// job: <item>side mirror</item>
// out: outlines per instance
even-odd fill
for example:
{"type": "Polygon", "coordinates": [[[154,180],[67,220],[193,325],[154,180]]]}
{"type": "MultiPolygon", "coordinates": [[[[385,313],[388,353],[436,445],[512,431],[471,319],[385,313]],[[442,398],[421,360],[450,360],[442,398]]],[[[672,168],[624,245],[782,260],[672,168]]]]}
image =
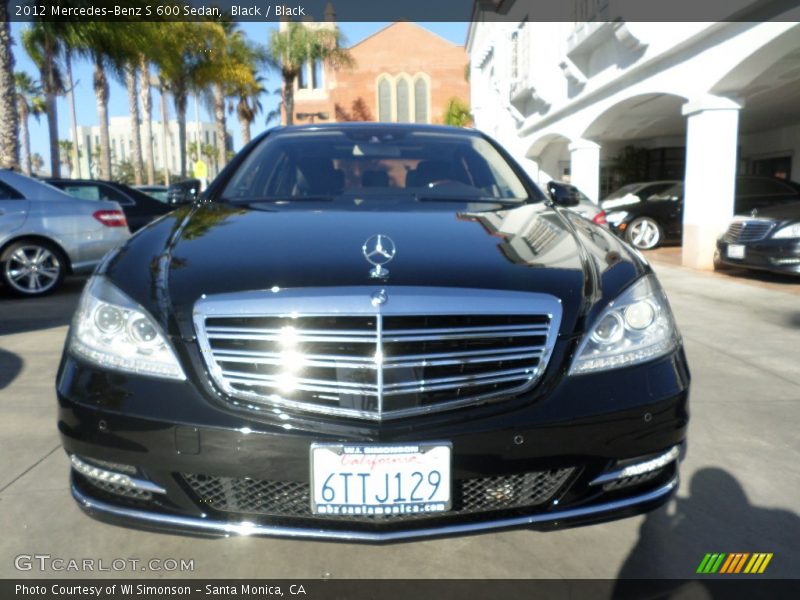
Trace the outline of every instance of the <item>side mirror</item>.
{"type": "Polygon", "coordinates": [[[553,202],[558,205],[564,207],[573,207],[579,205],[580,201],[580,198],[576,190],[571,186],[561,183],[551,181],[547,185],[547,191],[553,202]]]}

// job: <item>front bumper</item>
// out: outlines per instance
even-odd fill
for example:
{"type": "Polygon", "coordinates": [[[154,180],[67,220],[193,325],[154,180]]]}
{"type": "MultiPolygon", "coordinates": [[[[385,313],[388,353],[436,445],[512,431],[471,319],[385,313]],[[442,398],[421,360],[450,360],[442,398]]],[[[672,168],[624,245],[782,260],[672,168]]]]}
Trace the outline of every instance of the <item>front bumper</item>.
{"type": "Polygon", "coordinates": [[[744,244],[728,243],[719,238],[714,258],[715,264],[743,268],[763,270],[790,275],[800,275],[800,240],[794,239],[778,240],[770,239],[744,244]],[[744,246],[744,258],[731,258],[728,254],[730,245],[737,245],[744,246]]]}
{"type": "MultiPolygon", "coordinates": [[[[240,410],[210,396],[199,382],[172,382],[106,372],[66,356],[58,377],[59,426],[65,451],[86,460],[132,466],[137,481],[144,480],[165,493],[122,494],[73,470],[72,494],[86,513],[101,520],[141,528],[213,535],[266,535],[377,542],[423,537],[457,535],[517,527],[549,529],[604,521],[649,511],[667,500],[677,487],[677,461],[670,462],[650,477],[610,489],[591,482],[636,457],[646,457],[683,444],[688,420],[689,376],[682,349],[665,358],[621,371],[569,377],[556,375],[545,379],[528,398],[381,425],[282,418],[240,410]],[[286,503],[289,508],[275,512],[261,510],[256,504],[223,506],[199,493],[190,483],[189,473],[229,482],[282,482],[302,497],[309,484],[309,446],[318,442],[397,443],[444,440],[453,443],[452,474],[454,482],[496,479],[571,468],[570,474],[546,501],[532,505],[485,504],[477,511],[437,513],[414,518],[377,519],[312,515],[307,502],[286,503]]],[[[459,486],[454,484],[454,504],[459,505],[459,486]]]]}

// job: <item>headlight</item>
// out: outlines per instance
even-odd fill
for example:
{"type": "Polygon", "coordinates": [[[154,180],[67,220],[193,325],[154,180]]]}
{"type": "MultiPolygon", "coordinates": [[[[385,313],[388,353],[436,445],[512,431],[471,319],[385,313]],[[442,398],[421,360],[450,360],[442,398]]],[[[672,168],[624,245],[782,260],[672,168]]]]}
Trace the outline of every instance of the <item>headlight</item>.
{"type": "Polygon", "coordinates": [[[800,238],[800,223],[785,226],[777,230],[772,236],[773,239],[783,239],[800,238]]]}
{"type": "Polygon", "coordinates": [[[649,275],[636,282],[611,303],[597,319],[580,344],[569,374],[577,374],[623,367],[641,363],[671,352],[677,345],[679,337],[666,296],[653,275],[649,275]]]}
{"type": "Polygon", "coordinates": [[[624,220],[628,215],[628,211],[613,211],[606,214],[606,220],[610,223],[616,226],[624,220]]]}
{"type": "Polygon", "coordinates": [[[73,322],[68,347],[73,354],[108,369],[180,380],[186,379],[183,371],[168,341],[158,325],[147,312],[102,276],[94,276],[88,282],[81,297],[73,322]]]}

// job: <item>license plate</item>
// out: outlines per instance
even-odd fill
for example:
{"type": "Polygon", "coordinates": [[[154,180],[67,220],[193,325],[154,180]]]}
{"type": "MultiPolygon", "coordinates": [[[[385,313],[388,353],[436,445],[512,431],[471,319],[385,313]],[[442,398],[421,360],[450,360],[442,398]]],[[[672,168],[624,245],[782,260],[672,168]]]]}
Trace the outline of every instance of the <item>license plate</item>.
{"type": "Polygon", "coordinates": [[[378,515],[387,514],[407,514],[448,511],[451,507],[451,490],[450,479],[451,445],[447,443],[428,443],[397,445],[346,445],[312,444],[311,449],[311,493],[312,512],[316,514],[378,515]]]}
{"type": "Polygon", "coordinates": [[[727,257],[735,259],[743,259],[745,256],[745,246],[738,244],[732,244],[727,247],[727,257]]]}

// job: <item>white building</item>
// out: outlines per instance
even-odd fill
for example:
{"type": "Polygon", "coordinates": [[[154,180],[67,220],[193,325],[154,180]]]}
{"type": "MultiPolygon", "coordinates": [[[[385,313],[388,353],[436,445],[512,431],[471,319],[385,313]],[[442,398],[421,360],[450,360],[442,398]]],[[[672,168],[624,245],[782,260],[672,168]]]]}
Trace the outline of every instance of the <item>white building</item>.
{"type": "MultiPolygon", "coordinates": [[[[614,14],[614,7],[625,4],[596,1],[581,3],[582,8],[601,7],[604,13],[580,15],[587,21],[536,23],[536,14],[528,14],[536,3],[505,1],[503,22],[498,22],[478,4],[467,42],[471,68],[471,100],[476,125],[507,147],[539,184],[568,178],[596,202],[615,187],[613,164],[630,145],[646,163],[647,179],[685,179],[683,263],[698,268],[711,268],[715,240],[732,216],[735,174],[765,174],[800,179],[800,10],[771,16],[769,22],[707,22],[669,23],[625,22],[625,12],[614,14]]],[[[749,1],[755,11],[759,0],[738,0],[736,10],[746,10],[749,1]]]]}
{"type": "MultiPolygon", "coordinates": [[[[170,174],[179,174],[180,168],[178,125],[177,119],[168,121],[166,141],[165,145],[162,125],[160,121],[153,120],[152,125],[152,139],[153,157],[156,173],[160,177],[165,161],[170,174]]],[[[121,162],[132,160],[133,145],[129,115],[109,118],[109,129],[112,169],[121,162]]],[[[84,178],[97,176],[97,158],[93,154],[99,146],[99,126],[78,126],[78,146],[81,158],[81,174],[84,178]]],[[[187,155],[187,169],[191,174],[191,157],[188,153],[188,147],[199,138],[201,145],[208,144],[216,147],[217,139],[214,122],[197,122],[193,120],[187,120],[186,125],[187,155]]],[[[209,179],[216,175],[214,161],[205,158],[209,168],[209,179]]],[[[142,150],[144,158],[146,141],[143,128],[140,127],[142,150]]]]}

